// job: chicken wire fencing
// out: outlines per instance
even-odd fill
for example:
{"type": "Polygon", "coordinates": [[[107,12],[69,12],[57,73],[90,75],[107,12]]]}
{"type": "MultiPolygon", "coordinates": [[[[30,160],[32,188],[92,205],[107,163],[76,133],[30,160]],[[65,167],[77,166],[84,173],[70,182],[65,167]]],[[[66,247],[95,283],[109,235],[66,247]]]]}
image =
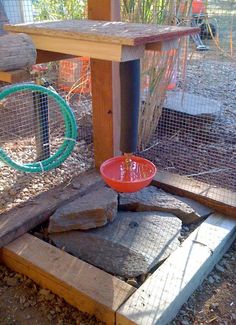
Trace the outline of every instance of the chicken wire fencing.
{"type": "MultiPolygon", "coordinates": [[[[207,12],[199,16],[193,15],[190,20],[182,19],[181,13],[176,13],[176,19],[179,24],[190,25],[198,25],[201,29],[201,34],[196,38],[190,38],[188,46],[183,49],[180,56],[176,59],[176,51],[168,50],[168,56],[163,52],[161,57],[152,53],[147,53],[143,62],[141,98],[142,102],[140,113],[140,130],[139,149],[137,153],[153,161],[159,169],[195,178],[213,185],[217,185],[234,191],[236,183],[234,170],[235,166],[235,68],[235,1],[211,0],[205,2],[207,12]],[[157,74],[156,79],[164,81],[156,89],[151,101],[147,100],[148,79],[144,72],[147,67],[152,74],[157,74]],[[172,67],[165,72],[165,78],[161,71],[167,65],[172,67]]],[[[19,173],[4,166],[1,169],[1,188],[3,192],[1,206],[3,210],[12,206],[13,202],[18,203],[32,195],[48,189],[63,181],[68,181],[82,171],[93,165],[92,123],[90,69],[89,58],[76,58],[48,63],[42,77],[52,85],[69,103],[75,114],[78,125],[78,143],[73,153],[60,168],[44,174],[32,175],[19,173]]],[[[11,23],[18,23],[44,20],[49,19],[81,18],[86,17],[86,1],[78,1],[72,12],[65,1],[63,8],[60,1],[22,0],[0,0],[1,13],[0,18],[0,26],[7,21],[11,23]]],[[[23,144],[19,134],[30,135],[26,142],[35,140],[35,126],[32,120],[27,115],[27,121],[21,131],[10,134],[17,122],[11,123],[16,110],[12,106],[10,114],[3,113],[0,145],[6,146],[6,138],[11,147],[17,147],[19,139],[23,144]],[[11,124],[7,133],[5,129],[11,124]]],[[[58,133],[62,135],[64,126],[53,120],[53,113],[50,122],[58,133]]],[[[26,151],[33,153],[32,145],[26,151]]],[[[35,79],[35,75],[31,75],[31,81],[35,79]]],[[[21,110],[17,110],[19,119],[21,110]]]]}
{"type": "MultiPolygon", "coordinates": [[[[40,65],[40,69],[31,69],[28,82],[39,83],[51,88],[64,98],[72,109],[78,126],[78,135],[76,145],[72,153],[61,166],[48,172],[37,174],[28,174],[17,171],[1,163],[0,172],[0,190],[1,194],[0,205],[0,212],[11,208],[15,205],[26,200],[63,182],[68,183],[77,175],[93,166],[94,162],[93,154],[91,100],[90,71],[90,62],[88,58],[73,58],[40,65]]],[[[53,155],[62,145],[65,132],[65,124],[59,106],[50,98],[43,98],[44,95],[38,95],[28,91],[10,95],[5,100],[1,101],[0,134],[0,147],[11,157],[19,163],[38,161],[53,155]],[[46,111],[39,120],[39,110],[44,108],[46,111]],[[46,145],[50,141],[50,150],[46,145]]],[[[55,13],[59,14],[57,19],[63,19],[63,12],[60,13],[59,0],[56,7],[46,1],[14,0],[0,0],[0,29],[3,34],[2,25],[7,22],[14,24],[36,21],[43,19],[56,19],[55,13]]],[[[2,91],[9,87],[9,84],[1,82],[0,86],[2,91]]],[[[77,9],[81,18],[85,14],[83,7],[77,9]]]]}
{"type": "Polygon", "coordinates": [[[198,17],[194,14],[188,24],[192,24],[192,20],[202,29],[199,38],[190,38],[188,45],[188,55],[183,49],[178,62],[174,69],[174,85],[167,91],[165,100],[162,109],[158,108],[161,112],[158,122],[149,142],[143,146],[140,138],[140,149],[139,154],[151,160],[162,170],[187,176],[207,183],[213,186],[217,186],[234,191],[236,187],[236,157],[235,153],[236,143],[236,99],[235,95],[236,85],[236,25],[235,21],[236,15],[236,1],[222,1],[212,0],[205,3],[206,13],[198,17]]]}

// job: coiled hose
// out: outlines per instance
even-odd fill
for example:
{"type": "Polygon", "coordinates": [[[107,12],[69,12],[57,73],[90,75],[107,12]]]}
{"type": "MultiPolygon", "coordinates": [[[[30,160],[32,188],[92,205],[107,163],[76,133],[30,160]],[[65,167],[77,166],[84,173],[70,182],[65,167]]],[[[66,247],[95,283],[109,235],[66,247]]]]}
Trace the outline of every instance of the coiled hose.
{"type": "Polygon", "coordinates": [[[11,159],[4,150],[0,148],[0,159],[7,165],[19,171],[31,173],[37,173],[51,170],[61,165],[69,156],[73,150],[76,143],[77,135],[77,126],[75,118],[73,113],[71,109],[64,99],[55,92],[49,89],[39,85],[27,83],[22,84],[14,85],[0,92],[0,101],[6,97],[15,93],[22,91],[30,90],[33,92],[41,92],[48,95],[54,99],[59,106],[65,125],[65,130],[64,141],[58,150],[53,155],[46,159],[39,162],[28,163],[26,164],[21,164],[11,159]]]}

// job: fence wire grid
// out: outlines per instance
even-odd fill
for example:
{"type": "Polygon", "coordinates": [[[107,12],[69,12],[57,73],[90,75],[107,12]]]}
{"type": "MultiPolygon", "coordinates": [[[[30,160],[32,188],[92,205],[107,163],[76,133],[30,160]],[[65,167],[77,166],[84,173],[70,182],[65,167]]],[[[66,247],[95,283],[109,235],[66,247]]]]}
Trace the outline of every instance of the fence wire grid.
{"type": "Polygon", "coordinates": [[[236,101],[235,94],[236,86],[235,82],[236,68],[236,26],[235,22],[236,12],[236,5],[234,1],[213,1],[208,1],[207,12],[207,17],[203,17],[199,23],[203,34],[198,39],[190,38],[188,46],[188,52],[186,69],[183,74],[183,67],[182,62],[184,54],[180,55],[178,66],[174,69],[175,85],[172,90],[168,90],[156,129],[153,133],[150,143],[140,150],[140,154],[154,161],[158,167],[164,170],[194,178],[210,184],[235,191],[236,187],[236,157],[235,153],[236,137],[236,101]],[[200,50],[199,45],[206,47],[200,50]],[[208,27],[210,24],[211,32],[208,27]]]}
{"type": "MultiPolygon", "coordinates": [[[[235,171],[235,124],[236,120],[235,111],[235,47],[236,33],[234,21],[235,17],[235,3],[231,1],[220,1],[214,0],[208,1],[207,12],[207,18],[191,18],[200,25],[202,33],[200,43],[209,49],[205,51],[197,51],[198,41],[190,39],[188,46],[187,68],[183,74],[184,54],[179,56],[177,64],[172,53],[167,60],[162,56],[162,64],[175,65],[171,82],[167,92],[159,89],[159,94],[166,97],[163,108],[156,106],[154,111],[149,113],[147,107],[150,103],[145,102],[147,84],[144,73],[142,77],[142,102],[140,118],[145,123],[140,125],[142,132],[139,141],[139,149],[137,153],[146,157],[154,162],[159,169],[195,178],[213,185],[217,185],[234,191],[236,186],[235,171]],[[152,133],[148,141],[143,136],[145,132],[143,125],[152,133]],[[155,115],[155,125],[148,125],[147,119],[152,120],[151,113],[155,115]],[[210,24],[211,32],[207,29],[210,24]],[[148,113],[149,117],[144,116],[148,113]]],[[[37,184],[37,178],[44,179],[53,175],[59,173],[60,181],[72,176],[93,165],[92,122],[90,76],[90,64],[87,58],[72,59],[49,63],[43,77],[52,84],[61,95],[68,100],[75,113],[79,128],[77,149],[62,167],[45,175],[21,175],[20,179],[34,179],[37,184]],[[78,161],[78,168],[73,167],[78,161]]],[[[1,0],[1,25],[5,22],[16,23],[36,21],[64,17],[59,7],[52,7],[50,12],[47,1],[15,0],[1,0]]],[[[18,122],[18,126],[25,135],[30,132],[32,138],[33,122],[29,123],[29,117],[24,121],[27,109],[17,110],[18,119],[11,123],[15,111],[12,107],[9,112],[7,110],[1,114],[1,144],[6,145],[6,138],[12,133],[10,147],[17,133],[11,132],[15,127],[18,122]]],[[[8,167],[2,167],[1,171],[15,183],[18,173],[14,171],[9,171],[8,167]]],[[[86,15],[84,2],[79,9],[80,18],[86,15]]],[[[1,180],[1,189],[6,189],[6,180],[3,176],[1,180]]],[[[54,123],[59,132],[63,130],[63,123],[54,123]]],[[[3,210],[8,204],[8,195],[2,204],[3,210]]],[[[145,59],[153,56],[148,52],[145,59]]],[[[152,58],[152,63],[161,57],[152,58]]],[[[45,190],[49,187],[41,185],[45,190]]],[[[191,25],[191,21],[185,23],[191,25]]]]}

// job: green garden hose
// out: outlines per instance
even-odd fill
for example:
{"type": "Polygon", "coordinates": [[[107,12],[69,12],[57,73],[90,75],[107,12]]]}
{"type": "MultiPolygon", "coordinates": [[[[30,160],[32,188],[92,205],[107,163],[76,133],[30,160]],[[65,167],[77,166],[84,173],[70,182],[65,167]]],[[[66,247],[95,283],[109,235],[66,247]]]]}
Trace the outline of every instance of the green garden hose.
{"type": "Polygon", "coordinates": [[[0,92],[0,102],[8,96],[15,94],[18,92],[23,91],[41,92],[53,98],[59,106],[65,125],[65,129],[64,140],[62,144],[57,151],[53,155],[46,159],[38,162],[29,163],[25,164],[21,164],[17,162],[10,158],[4,150],[0,148],[0,160],[9,166],[19,171],[31,173],[38,173],[51,170],[61,165],[69,156],[72,152],[76,143],[77,135],[77,126],[75,118],[73,113],[71,109],[64,99],[55,92],[49,89],[39,85],[28,83],[24,83],[11,86],[7,88],[0,92]]]}

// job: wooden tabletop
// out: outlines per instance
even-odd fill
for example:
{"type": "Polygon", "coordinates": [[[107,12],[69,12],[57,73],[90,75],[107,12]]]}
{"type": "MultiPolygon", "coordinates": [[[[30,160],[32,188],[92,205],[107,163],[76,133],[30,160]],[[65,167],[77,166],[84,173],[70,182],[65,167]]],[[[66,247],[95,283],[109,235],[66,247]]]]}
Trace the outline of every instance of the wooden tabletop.
{"type": "Polygon", "coordinates": [[[91,20],[66,20],[62,21],[57,21],[11,25],[4,25],[4,30],[12,32],[20,32],[37,35],[56,36],[65,38],[99,42],[117,44],[131,46],[144,45],[150,43],[155,43],[178,38],[184,36],[197,33],[199,32],[199,28],[170,26],[160,26],[152,24],[140,24],[120,22],[97,21],[91,20]]]}

